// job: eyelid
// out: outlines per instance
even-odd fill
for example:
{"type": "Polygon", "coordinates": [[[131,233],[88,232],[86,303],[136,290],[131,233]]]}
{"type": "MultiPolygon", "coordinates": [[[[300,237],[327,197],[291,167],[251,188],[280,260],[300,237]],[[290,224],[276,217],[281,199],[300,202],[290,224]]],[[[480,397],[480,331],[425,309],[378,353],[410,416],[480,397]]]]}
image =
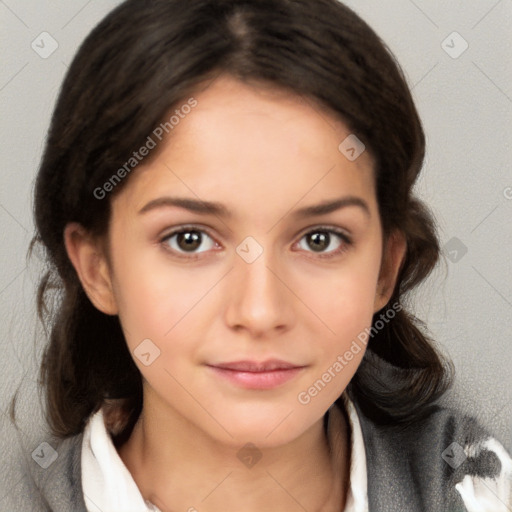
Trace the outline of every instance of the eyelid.
{"type": "MultiPolygon", "coordinates": [[[[316,231],[320,231],[322,230],[332,232],[344,237],[351,241],[352,236],[348,230],[337,226],[317,224],[313,224],[303,229],[297,234],[294,237],[300,236],[301,238],[307,234],[316,231]]],[[[216,237],[210,232],[210,228],[200,224],[183,224],[173,228],[165,234],[159,237],[160,241],[180,232],[187,230],[187,229],[205,232],[209,237],[216,241],[216,237]]]]}
{"type": "Polygon", "coordinates": [[[320,224],[314,224],[310,226],[305,228],[301,231],[299,236],[303,237],[303,236],[312,232],[320,231],[324,231],[333,232],[341,236],[351,240],[351,236],[350,232],[346,229],[337,226],[325,224],[326,225],[320,224]]]}

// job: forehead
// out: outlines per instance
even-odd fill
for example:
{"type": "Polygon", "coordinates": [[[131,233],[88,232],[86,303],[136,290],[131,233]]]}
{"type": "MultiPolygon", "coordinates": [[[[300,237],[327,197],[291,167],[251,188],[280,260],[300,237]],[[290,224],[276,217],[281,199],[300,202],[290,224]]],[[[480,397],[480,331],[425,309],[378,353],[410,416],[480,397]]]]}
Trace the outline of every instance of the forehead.
{"type": "Polygon", "coordinates": [[[115,200],[121,205],[128,204],[137,209],[160,193],[176,194],[233,204],[259,203],[268,207],[272,204],[292,206],[306,196],[309,203],[342,194],[359,194],[369,200],[373,199],[373,161],[371,155],[366,151],[354,161],[350,161],[340,152],[339,145],[351,132],[345,124],[310,100],[280,89],[250,86],[228,77],[220,77],[207,87],[193,96],[197,103],[186,115],[182,114],[170,133],[160,144],[157,156],[146,166],[143,161],[133,172],[125,189],[115,200]]]}

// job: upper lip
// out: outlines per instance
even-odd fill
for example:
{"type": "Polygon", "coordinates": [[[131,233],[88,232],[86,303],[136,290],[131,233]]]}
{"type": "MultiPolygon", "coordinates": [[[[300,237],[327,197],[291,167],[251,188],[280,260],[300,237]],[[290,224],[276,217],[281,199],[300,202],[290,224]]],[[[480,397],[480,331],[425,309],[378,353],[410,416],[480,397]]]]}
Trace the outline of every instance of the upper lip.
{"type": "Polygon", "coordinates": [[[218,363],[209,365],[218,368],[236,371],[255,372],[262,372],[278,370],[287,370],[302,367],[302,366],[276,359],[269,359],[261,362],[246,360],[239,361],[218,363]]]}

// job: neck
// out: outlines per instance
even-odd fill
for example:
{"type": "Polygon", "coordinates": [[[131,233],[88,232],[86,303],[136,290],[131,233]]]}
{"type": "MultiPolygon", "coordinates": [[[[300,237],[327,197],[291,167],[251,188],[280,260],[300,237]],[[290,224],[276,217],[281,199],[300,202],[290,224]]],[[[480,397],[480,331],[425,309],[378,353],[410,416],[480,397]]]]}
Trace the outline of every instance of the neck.
{"type": "Polygon", "coordinates": [[[281,511],[299,511],[332,512],[342,510],[345,504],[349,472],[349,445],[347,433],[347,420],[344,414],[337,415],[341,428],[337,441],[342,463],[333,467],[322,418],[296,439],[285,445],[262,449],[247,447],[242,450],[238,447],[222,444],[171,411],[143,406],[143,410],[129,438],[117,451],[132,475],[143,497],[159,507],[162,512],[177,510],[208,512],[243,510],[247,512],[266,510],[281,511]]]}

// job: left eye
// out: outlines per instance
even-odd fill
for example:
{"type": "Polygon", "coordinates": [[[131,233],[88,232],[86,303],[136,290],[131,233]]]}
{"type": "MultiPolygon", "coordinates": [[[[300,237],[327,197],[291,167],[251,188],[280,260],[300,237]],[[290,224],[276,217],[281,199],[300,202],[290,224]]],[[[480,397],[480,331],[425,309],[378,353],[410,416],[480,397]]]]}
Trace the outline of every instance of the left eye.
{"type": "Polygon", "coordinates": [[[300,240],[306,240],[306,244],[311,248],[313,253],[319,253],[319,256],[323,256],[327,257],[342,252],[347,249],[351,242],[347,235],[334,229],[321,228],[308,232],[300,240]],[[341,241],[336,244],[335,241],[336,238],[341,241]]]}

